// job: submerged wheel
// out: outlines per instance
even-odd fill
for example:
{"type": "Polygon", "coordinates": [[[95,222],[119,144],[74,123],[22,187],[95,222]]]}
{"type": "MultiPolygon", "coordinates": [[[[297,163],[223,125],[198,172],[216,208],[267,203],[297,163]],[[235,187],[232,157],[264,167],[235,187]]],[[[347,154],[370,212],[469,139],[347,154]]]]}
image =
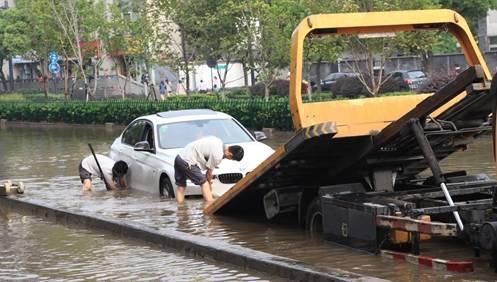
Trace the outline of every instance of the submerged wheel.
{"type": "Polygon", "coordinates": [[[160,179],[159,192],[161,197],[170,198],[175,198],[174,190],[172,185],[167,175],[162,175],[160,179]]]}
{"type": "Polygon", "coordinates": [[[306,226],[306,230],[310,232],[312,234],[322,234],[323,232],[323,219],[320,200],[318,196],[312,200],[307,209],[305,225],[306,226]]]}

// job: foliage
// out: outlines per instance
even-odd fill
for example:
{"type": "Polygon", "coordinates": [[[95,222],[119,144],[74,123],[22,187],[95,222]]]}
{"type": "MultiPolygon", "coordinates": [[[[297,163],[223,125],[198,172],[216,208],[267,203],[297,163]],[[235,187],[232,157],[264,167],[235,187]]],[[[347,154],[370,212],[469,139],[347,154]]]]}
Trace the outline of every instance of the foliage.
{"type": "Polygon", "coordinates": [[[0,118],[9,120],[61,122],[72,123],[82,123],[87,124],[111,122],[122,124],[127,124],[138,116],[164,111],[197,108],[205,108],[223,112],[230,114],[247,127],[259,129],[263,127],[272,127],[284,130],[292,130],[292,124],[287,100],[272,100],[268,102],[260,99],[228,100],[188,99],[182,100],[171,100],[160,102],[138,101],[85,102],[54,102],[40,103],[18,102],[0,102],[0,118]]]}
{"type": "Polygon", "coordinates": [[[452,9],[461,14],[467,21],[471,29],[473,34],[477,34],[478,24],[478,20],[485,16],[488,10],[497,8],[497,0],[463,0],[465,1],[457,0],[434,0],[444,8],[452,9]]]}
{"type": "MultiPolygon", "coordinates": [[[[276,97],[288,97],[289,93],[289,80],[279,79],[278,79],[273,82],[269,88],[269,93],[271,97],[275,96],[276,97]]],[[[249,91],[252,96],[263,97],[265,97],[265,85],[262,83],[257,83],[249,88],[249,91]]],[[[307,92],[307,84],[303,83],[301,84],[302,94],[306,94],[307,92]]]]}
{"type": "MultiPolygon", "coordinates": [[[[364,96],[368,96],[369,92],[358,77],[342,77],[337,80],[336,83],[331,86],[331,92],[337,97],[339,96],[349,98],[356,98],[364,96]]],[[[407,91],[409,91],[409,87],[400,79],[390,77],[385,80],[378,91],[378,94],[393,93],[397,93],[407,91]]],[[[370,80],[370,78],[366,77],[365,80],[370,80]]]]}
{"type": "Polygon", "coordinates": [[[443,74],[437,74],[431,76],[417,89],[417,93],[432,93],[437,91],[447,85],[450,81],[454,79],[454,76],[450,76],[443,74]]]}
{"type": "Polygon", "coordinates": [[[48,89],[46,81],[48,76],[47,65],[47,57],[49,52],[57,49],[60,45],[60,37],[57,31],[49,6],[49,0],[17,0],[15,7],[11,8],[6,12],[9,18],[7,22],[8,26],[4,27],[4,43],[11,52],[11,54],[22,54],[24,57],[41,63],[41,74],[44,79],[45,92],[46,98],[48,94],[48,89]]]}

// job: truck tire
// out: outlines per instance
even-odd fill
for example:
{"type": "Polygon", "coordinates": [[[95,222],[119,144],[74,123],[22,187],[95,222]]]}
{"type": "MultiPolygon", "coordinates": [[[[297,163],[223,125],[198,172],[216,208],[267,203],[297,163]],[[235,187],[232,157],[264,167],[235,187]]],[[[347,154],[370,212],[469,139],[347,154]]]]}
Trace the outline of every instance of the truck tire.
{"type": "Polygon", "coordinates": [[[322,214],[320,198],[319,197],[315,197],[310,203],[308,206],[306,216],[305,226],[307,231],[308,231],[312,234],[322,234],[323,232],[323,218],[322,214]]]}
{"type": "Polygon", "coordinates": [[[164,175],[161,175],[159,187],[159,192],[161,197],[170,198],[175,198],[174,190],[172,185],[167,175],[163,174],[164,175]]]}

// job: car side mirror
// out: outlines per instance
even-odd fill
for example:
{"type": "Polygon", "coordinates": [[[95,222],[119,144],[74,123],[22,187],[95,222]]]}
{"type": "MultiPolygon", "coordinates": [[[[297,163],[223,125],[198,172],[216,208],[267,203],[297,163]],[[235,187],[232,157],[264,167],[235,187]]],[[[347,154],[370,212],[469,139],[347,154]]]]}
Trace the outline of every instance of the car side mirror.
{"type": "Polygon", "coordinates": [[[261,141],[267,139],[267,138],[266,134],[262,131],[254,131],[253,134],[254,136],[257,141],[261,141]]]}
{"type": "Polygon", "coordinates": [[[134,149],[136,151],[143,151],[148,152],[155,153],[155,150],[151,148],[150,147],[150,143],[149,145],[148,141],[140,141],[135,144],[134,149]]]}

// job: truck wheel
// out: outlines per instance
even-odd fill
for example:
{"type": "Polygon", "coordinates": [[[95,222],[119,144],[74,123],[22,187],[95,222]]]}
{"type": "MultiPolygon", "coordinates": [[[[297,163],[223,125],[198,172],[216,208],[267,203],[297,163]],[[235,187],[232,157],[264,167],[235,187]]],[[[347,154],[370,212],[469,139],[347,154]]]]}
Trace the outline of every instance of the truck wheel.
{"type": "Polygon", "coordinates": [[[306,218],[306,230],[310,232],[312,234],[322,234],[323,230],[323,218],[321,209],[321,205],[319,197],[317,197],[312,200],[307,209],[306,218]]]}
{"type": "Polygon", "coordinates": [[[175,198],[173,187],[167,175],[162,175],[160,179],[159,192],[161,197],[170,198],[175,198]]]}

